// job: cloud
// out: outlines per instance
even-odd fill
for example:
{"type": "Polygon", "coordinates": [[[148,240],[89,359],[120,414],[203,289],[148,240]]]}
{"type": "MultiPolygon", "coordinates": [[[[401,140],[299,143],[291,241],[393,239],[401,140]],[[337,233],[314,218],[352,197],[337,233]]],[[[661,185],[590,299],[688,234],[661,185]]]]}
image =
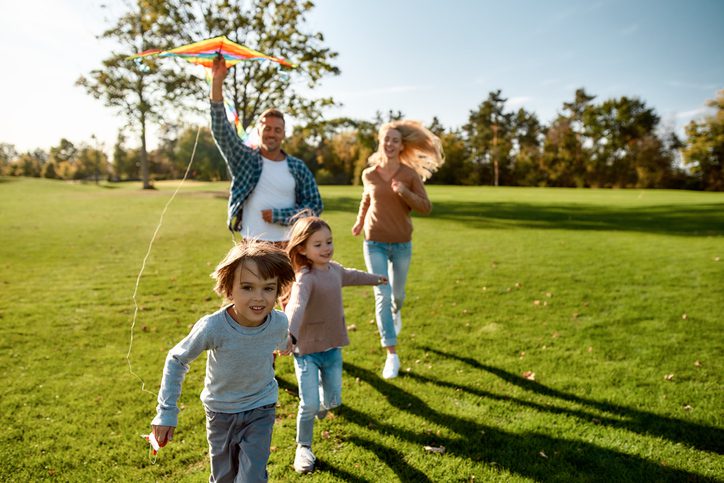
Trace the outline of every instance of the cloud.
{"type": "Polygon", "coordinates": [[[337,95],[348,97],[357,97],[377,95],[396,94],[400,94],[419,91],[428,90],[432,89],[433,86],[429,85],[399,85],[395,86],[390,86],[354,91],[349,91],[340,93],[337,95]]]}
{"type": "Polygon", "coordinates": [[[693,109],[679,112],[675,113],[674,117],[679,120],[683,120],[695,118],[707,113],[711,109],[708,107],[701,107],[693,109]]]}
{"type": "Polygon", "coordinates": [[[722,88],[722,86],[715,83],[690,82],[674,80],[666,81],[666,84],[673,87],[682,88],[686,88],[703,90],[714,91],[722,88]]]}
{"type": "Polygon", "coordinates": [[[515,96],[517,97],[512,97],[508,99],[507,104],[511,107],[515,107],[522,106],[528,103],[532,100],[532,97],[528,96],[515,96]]]}

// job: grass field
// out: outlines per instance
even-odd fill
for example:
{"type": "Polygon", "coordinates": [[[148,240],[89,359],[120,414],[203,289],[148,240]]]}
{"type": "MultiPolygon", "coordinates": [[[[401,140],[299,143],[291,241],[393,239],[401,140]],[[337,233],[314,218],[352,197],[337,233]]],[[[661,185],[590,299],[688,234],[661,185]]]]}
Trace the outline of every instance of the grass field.
{"type": "MultiPolygon", "coordinates": [[[[281,390],[269,469],[271,481],[724,481],[724,408],[722,376],[724,347],[724,194],[669,191],[430,187],[433,215],[415,218],[414,252],[399,349],[403,368],[401,377],[386,382],[379,376],[384,360],[375,328],[371,288],[345,288],[347,322],[356,326],[344,355],[343,407],[314,427],[319,469],[311,476],[298,477],[292,468],[297,400],[292,359],[278,358],[277,375],[281,390]],[[444,455],[426,451],[424,446],[445,447],[444,455]]],[[[148,432],[165,355],[199,317],[220,306],[208,275],[230,246],[231,236],[225,228],[226,184],[189,183],[170,205],[138,289],[139,312],[130,360],[148,392],[130,372],[127,361],[136,277],[163,208],[176,185],[159,183],[158,190],[142,192],[136,184],[94,186],[33,179],[0,178],[0,419],[0,481],[208,481],[208,463],[203,411],[198,396],[203,385],[204,357],[195,362],[185,382],[177,439],[152,464],[140,434],[148,432]]],[[[361,240],[350,235],[360,191],[357,187],[322,187],[325,215],[334,230],[337,261],[363,269],[361,240]]]]}

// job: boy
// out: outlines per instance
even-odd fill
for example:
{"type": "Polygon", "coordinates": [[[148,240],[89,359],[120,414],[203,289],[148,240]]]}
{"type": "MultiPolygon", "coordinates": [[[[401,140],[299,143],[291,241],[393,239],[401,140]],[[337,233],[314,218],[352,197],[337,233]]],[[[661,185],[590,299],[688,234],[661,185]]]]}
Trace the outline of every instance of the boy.
{"type": "Polygon", "coordinates": [[[274,350],[286,348],[288,324],[285,314],[274,309],[276,299],[295,279],[290,261],[284,252],[271,244],[252,240],[243,240],[232,248],[211,275],[216,282],[215,291],[229,303],[216,312],[202,317],[194,326],[189,334],[168,353],[158,398],[157,415],[152,421],[153,433],[162,448],[172,439],[179,410],[177,406],[183,380],[191,362],[204,351],[208,351],[205,384],[201,396],[207,416],[207,435],[211,464],[211,481],[267,481],[266,465],[268,460],[278,392],[272,363],[274,350]]]}

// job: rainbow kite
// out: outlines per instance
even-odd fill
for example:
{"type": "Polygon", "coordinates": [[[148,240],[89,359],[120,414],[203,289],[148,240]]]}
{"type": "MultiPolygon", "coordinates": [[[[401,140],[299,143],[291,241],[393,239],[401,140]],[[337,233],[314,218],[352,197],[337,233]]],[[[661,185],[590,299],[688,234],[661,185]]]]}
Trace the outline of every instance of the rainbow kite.
{"type": "Polygon", "coordinates": [[[167,57],[178,57],[188,61],[208,68],[212,67],[214,58],[220,55],[225,59],[227,69],[243,60],[268,60],[289,68],[293,68],[297,66],[281,58],[267,55],[231,41],[225,35],[212,38],[192,43],[168,50],[151,49],[132,55],[128,59],[135,59],[152,56],[167,57]]]}
{"type": "MultiPolygon", "coordinates": [[[[128,59],[132,59],[141,64],[143,58],[155,56],[162,57],[177,57],[206,68],[206,81],[211,84],[210,70],[216,57],[223,56],[227,69],[242,61],[250,60],[271,61],[288,68],[298,67],[282,58],[269,56],[229,40],[225,35],[188,44],[168,50],[151,49],[129,56],[128,59]]],[[[245,141],[249,140],[249,133],[244,131],[234,104],[225,96],[224,103],[227,115],[234,124],[238,135],[245,141]]]]}

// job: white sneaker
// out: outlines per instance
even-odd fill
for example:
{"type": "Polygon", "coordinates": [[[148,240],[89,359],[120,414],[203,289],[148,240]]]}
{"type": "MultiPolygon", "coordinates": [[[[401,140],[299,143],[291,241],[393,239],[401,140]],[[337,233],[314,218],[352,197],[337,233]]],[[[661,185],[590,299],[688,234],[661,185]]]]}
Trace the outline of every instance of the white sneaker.
{"type": "Polygon", "coordinates": [[[301,473],[308,473],[313,472],[316,458],[309,447],[298,445],[296,450],[294,462],[294,468],[296,472],[301,473]]]}
{"type": "Polygon", "coordinates": [[[401,311],[397,311],[394,315],[394,327],[396,335],[397,335],[401,332],[402,326],[401,311]]]}
{"type": "Polygon", "coordinates": [[[400,364],[399,358],[397,354],[388,354],[382,374],[384,379],[389,379],[397,377],[399,372],[400,364]]]}

